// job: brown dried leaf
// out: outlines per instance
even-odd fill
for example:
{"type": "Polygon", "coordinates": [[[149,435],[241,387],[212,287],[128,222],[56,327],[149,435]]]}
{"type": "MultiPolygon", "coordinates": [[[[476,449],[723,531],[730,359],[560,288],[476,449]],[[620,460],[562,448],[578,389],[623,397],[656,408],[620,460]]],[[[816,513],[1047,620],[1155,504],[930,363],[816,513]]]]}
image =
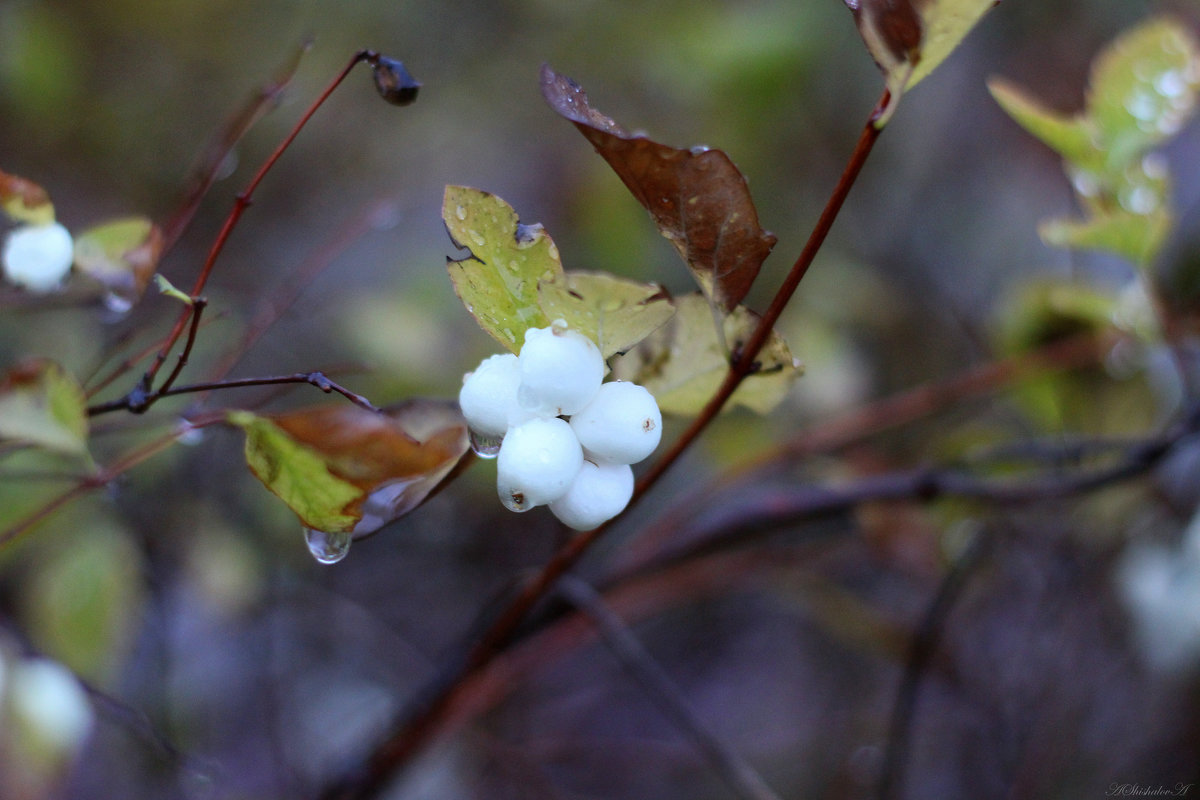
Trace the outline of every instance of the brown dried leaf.
{"type": "Polygon", "coordinates": [[[777,238],[759,227],[757,214],[744,177],[726,154],[719,150],[703,148],[684,150],[660,144],[642,136],[631,135],[610,118],[590,106],[586,93],[578,84],[544,64],[541,76],[542,95],[556,112],[576,125],[651,215],[663,236],[671,241],[692,272],[710,304],[727,314],[734,309],[747,294],[777,238]]]}

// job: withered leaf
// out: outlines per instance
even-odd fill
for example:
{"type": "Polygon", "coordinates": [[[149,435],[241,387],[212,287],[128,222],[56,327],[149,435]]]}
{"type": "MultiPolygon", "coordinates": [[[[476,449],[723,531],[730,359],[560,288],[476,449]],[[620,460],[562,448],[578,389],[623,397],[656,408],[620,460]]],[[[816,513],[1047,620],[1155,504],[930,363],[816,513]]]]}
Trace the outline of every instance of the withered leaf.
{"type": "Polygon", "coordinates": [[[429,400],[412,400],[377,413],[349,404],[328,405],[271,415],[259,415],[246,411],[230,411],[227,421],[243,429],[246,435],[245,453],[248,466],[269,490],[285,502],[307,527],[331,533],[351,533],[356,537],[366,536],[416,508],[444,484],[470,450],[466,424],[454,403],[429,400]]]}
{"type": "Polygon", "coordinates": [[[48,224],[55,220],[54,208],[46,191],[39,185],[21,177],[0,171],[0,207],[13,221],[35,224],[48,224]]]}
{"type": "Polygon", "coordinates": [[[663,236],[673,244],[695,277],[709,303],[727,315],[748,293],[763,263],[776,242],[776,237],[760,228],[757,213],[743,175],[723,151],[705,148],[680,149],[661,144],[643,136],[630,134],[610,118],[590,106],[586,93],[575,81],[543,65],[540,84],[545,99],[556,112],[576,125],[650,214],[663,236]]]}

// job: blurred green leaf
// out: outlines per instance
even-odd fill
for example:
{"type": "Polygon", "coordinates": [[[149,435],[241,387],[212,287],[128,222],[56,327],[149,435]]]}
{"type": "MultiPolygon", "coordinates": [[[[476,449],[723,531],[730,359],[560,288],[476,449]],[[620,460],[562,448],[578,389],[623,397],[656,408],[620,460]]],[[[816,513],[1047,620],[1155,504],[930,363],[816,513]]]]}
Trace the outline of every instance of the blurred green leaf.
{"type": "Polygon", "coordinates": [[[48,557],[35,563],[33,579],[22,598],[38,647],[86,677],[100,679],[117,669],[129,636],[136,627],[141,596],[140,556],[128,536],[97,514],[80,521],[79,532],[68,545],[56,547],[48,557]]]}
{"type": "Polygon", "coordinates": [[[1152,262],[1168,235],[1173,221],[1168,206],[1170,184],[1164,163],[1146,152],[1174,135],[1194,112],[1200,81],[1200,47],[1183,25],[1166,17],[1149,20],[1117,38],[1094,60],[1085,110],[1070,117],[1045,109],[1024,92],[999,79],[988,82],[993,98],[1021,125],[1061,155],[1087,219],[1080,222],[1053,219],[1039,228],[1044,240],[1051,245],[1113,252],[1143,267],[1152,262]]]}
{"type": "Polygon", "coordinates": [[[608,274],[570,271],[560,280],[541,284],[539,290],[540,306],[548,319],[564,319],[571,328],[583,334],[597,344],[605,358],[627,350],[668,321],[675,312],[668,294],[659,286],[616,277],[608,274]]]}
{"type": "Polygon", "coordinates": [[[526,329],[546,327],[551,323],[539,306],[538,283],[557,281],[564,274],[557,248],[540,224],[522,225],[512,207],[495,195],[480,190],[459,186],[446,186],[442,219],[456,246],[470,251],[471,255],[463,260],[448,260],[448,269],[457,294],[482,328],[513,353],[520,351],[526,329]]]}
{"type": "Polygon", "coordinates": [[[1093,62],[1087,106],[1087,114],[1098,136],[1099,146],[1106,152],[1108,169],[1115,171],[1177,133],[1195,109],[1196,91],[1200,84],[1200,48],[1186,27],[1177,21],[1164,17],[1149,20],[1118,37],[1093,62]]]}
{"type": "Polygon", "coordinates": [[[163,246],[162,234],[159,228],[145,217],[131,217],[106,222],[89,228],[79,234],[75,240],[75,268],[101,284],[118,307],[127,308],[140,299],[155,272],[163,246]]]}
{"type": "Polygon", "coordinates": [[[0,383],[0,439],[10,439],[74,455],[87,455],[88,422],[84,392],[75,379],[58,364],[47,360],[33,360],[11,369],[0,383]]]}
{"type": "MultiPolygon", "coordinates": [[[[614,377],[642,384],[654,395],[664,413],[690,416],[699,412],[721,384],[729,366],[728,356],[713,323],[714,312],[702,294],[691,294],[676,300],[676,314],[670,322],[653,333],[635,348],[614,362],[614,377]]],[[[772,333],[758,358],[760,370],[747,378],[733,395],[726,409],[741,405],[761,414],[769,413],[782,400],[801,371],[783,339],[772,333]]],[[[734,353],[745,343],[758,325],[759,315],[740,305],[723,322],[725,340],[734,353]]]]}
{"type": "Polygon", "coordinates": [[[46,192],[41,186],[26,179],[0,171],[0,207],[13,221],[39,225],[55,222],[54,208],[46,192]]]}

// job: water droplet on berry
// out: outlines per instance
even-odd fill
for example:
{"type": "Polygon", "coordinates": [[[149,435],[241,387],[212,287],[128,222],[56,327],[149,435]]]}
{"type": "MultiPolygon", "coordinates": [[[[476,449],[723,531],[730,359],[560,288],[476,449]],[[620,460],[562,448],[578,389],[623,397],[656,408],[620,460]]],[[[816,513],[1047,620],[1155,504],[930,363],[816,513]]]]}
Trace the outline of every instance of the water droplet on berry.
{"type": "Polygon", "coordinates": [[[305,527],[304,533],[307,546],[314,559],[322,564],[334,564],[345,558],[350,548],[352,539],[350,533],[333,533],[305,527]]]}
{"type": "Polygon", "coordinates": [[[503,437],[492,437],[479,434],[474,431],[469,431],[470,445],[474,453],[479,457],[485,459],[492,459],[496,458],[499,452],[503,437]]]}

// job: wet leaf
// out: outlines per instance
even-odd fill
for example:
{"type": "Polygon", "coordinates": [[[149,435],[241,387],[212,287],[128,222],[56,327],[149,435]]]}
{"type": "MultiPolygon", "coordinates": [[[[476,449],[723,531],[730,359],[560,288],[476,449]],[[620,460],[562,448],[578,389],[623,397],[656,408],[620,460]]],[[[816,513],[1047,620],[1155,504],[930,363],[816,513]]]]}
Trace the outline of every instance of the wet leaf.
{"type": "Polygon", "coordinates": [[[856,24],[868,50],[884,74],[891,98],[875,124],[879,127],[885,125],[905,92],[929,75],[961,42],[989,9],[998,4],[1000,0],[844,0],[854,15],[856,24]]]}
{"type": "Polygon", "coordinates": [[[110,305],[126,310],[140,299],[155,272],[163,248],[163,238],[160,228],[145,217],[131,217],[106,222],[83,231],[75,238],[75,268],[98,282],[107,290],[110,305]]]}
{"type": "Polygon", "coordinates": [[[456,246],[470,251],[470,256],[460,260],[448,260],[448,270],[458,296],[483,329],[514,354],[521,349],[526,329],[546,327],[551,323],[539,306],[538,285],[561,279],[563,272],[557,248],[540,224],[522,225],[512,207],[495,195],[476,189],[458,186],[446,186],[442,219],[456,246]]]}
{"type": "Polygon", "coordinates": [[[604,358],[627,350],[668,321],[675,312],[670,297],[661,287],[621,278],[609,274],[572,271],[557,281],[541,284],[539,291],[541,308],[549,320],[564,319],[571,328],[585,335],[598,345],[604,358]]]}
{"type": "Polygon", "coordinates": [[[1078,200],[1086,213],[1083,221],[1055,220],[1044,222],[1040,228],[1044,241],[1055,246],[1101,250],[1121,255],[1144,267],[1152,261],[1168,235],[1173,221],[1168,205],[1170,190],[1165,161],[1146,152],[1167,140],[1194,114],[1200,83],[1200,47],[1184,26],[1166,17],[1148,21],[1117,38],[1094,60],[1085,110],[1070,116],[1046,109],[1021,90],[997,79],[988,83],[994,98],[1016,121],[1062,156],[1078,200]]]}
{"type": "Polygon", "coordinates": [[[58,364],[47,360],[34,360],[11,369],[0,383],[0,438],[18,441],[69,454],[86,455],[88,430],[85,394],[76,380],[58,364]]]}
{"type": "Polygon", "coordinates": [[[364,537],[416,508],[439,488],[469,450],[467,428],[454,403],[414,400],[376,414],[349,403],[316,407],[273,415],[258,415],[245,411],[230,412],[227,419],[246,433],[245,456],[251,471],[296,513],[306,527],[334,534],[342,532],[364,537]]]}
{"type": "Polygon", "coordinates": [[[775,236],[761,229],[745,178],[724,152],[709,148],[677,149],[625,131],[617,123],[590,106],[586,93],[576,82],[543,65],[541,80],[543,96],[557,113],[574,123],[651,215],[663,236],[672,243],[692,272],[708,301],[725,314],[733,310],[749,292],[762,264],[777,241],[775,236]]]}
{"type": "Polygon", "coordinates": [[[47,224],[55,221],[54,209],[47,193],[41,186],[23,178],[0,171],[0,207],[13,221],[34,224],[47,224]]]}
{"type": "MultiPolygon", "coordinates": [[[[635,348],[615,361],[613,371],[616,378],[642,384],[654,395],[664,413],[693,416],[702,409],[723,381],[729,362],[712,320],[712,312],[702,295],[693,294],[676,300],[676,314],[670,322],[653,333],[635,348]]],[[[769,413],[782,400],[801,371],[783,339],[774,333],[758,356],[759,372],[746,378],[725,408],[742,405],[761,414],[769,413]]],[[[758,315],[744,307],[739,307],[723,320],[724,337],[734,352],[751,336],[759,321],[758,315]]]]}

